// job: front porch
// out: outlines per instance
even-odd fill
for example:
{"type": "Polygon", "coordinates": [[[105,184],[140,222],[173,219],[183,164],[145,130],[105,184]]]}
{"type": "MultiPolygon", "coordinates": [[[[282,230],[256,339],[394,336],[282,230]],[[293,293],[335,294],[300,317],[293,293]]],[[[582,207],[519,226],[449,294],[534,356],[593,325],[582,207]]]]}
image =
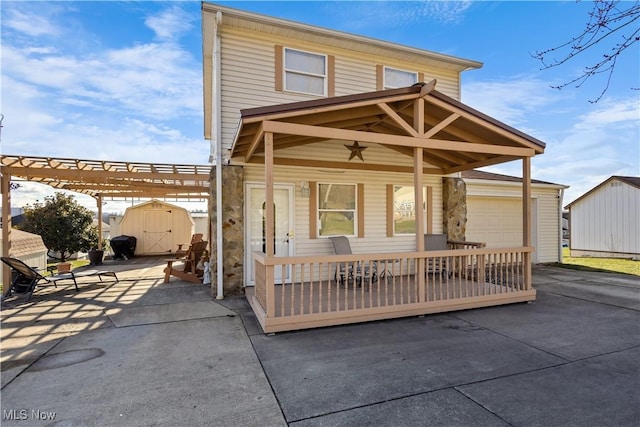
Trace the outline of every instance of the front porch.
{"type": "Polygon", "coordinates": [[[267,257],[261,253],[254,253],[256,274],[255,287],[247,288],[246,295],[264,332],[268,333],[403,317],[535,300],[536,291],[531,287],[530,272],[530,254],[534,248],[510,248],[502,249],[469,248],[438,251],[399,253],[378,253],[351,255],[330,255],[315,257],[267,257]],[[342,282],[336,276],[336,268],[350,269],[357,265],[368,266],[366,275],[342,282]],[[284,284],[275,282],[276,270],[283,277],[290,277],[284,284]],[[447,271],[432,271],[430,265],[448,265],[447,271]]]}
{"type": "MultiPolygon", "coordinates": [[[[531,237],[531,157],[544,152],[544,143],[483,114],[437,91],[435,80],[403,88],[242,110],[240,123],[230,155],[230,163],[252,169],[253,181],[264,185],[264,200],[259,200],[255,209],[262,250],[254,253],[251,262],[254,277],[245,277],[245,285],[254,279],[255,289],[247,288],[247,297],[265,333],[352,323],[536,300],[531,283],[531,255],[534,250],[531,237]],[[443,233],[450,239],[464,240],[464,218],[447,218],[452,204],[433,197],[433,189],[424,180],[435,177],[458,179],[459,172],[515,160],[522,160],[522,247],[485,248],[467,244],[450,244],[447,250],[425,250],[424,234],[443,233]],[[276,236],[276,217],[280,222],[284,216],[276,213],[276,185],[297,180],[303,181],[297,203],[306,215],[291,215],[295,224],[276,236]],[[409,202],[413,223],[410,230],[396,230],[395,184],[412,188],[413,196],[409,202]],[[362,246],[358,254],[326,255],[325,239],[337,235],[353,236],[362,246]],[[354,162],[336,160],[345,148],[370,148],[371,160],[354,162]],[[276,242],[290,241],[290,229],[296,237],[298,248],[305,247],[304,256],[288,256],[277,252],[276,242]],[[329,188],[345,183],[353,188],[332,205],[328,202],[329,188]],[[337,211],[348,227],[331,229],[323,220],[325,213],[337,211]],[[347,272],[353,279],[342,284],[337,272],[347,272]],[[434,220],[433,212],[443,212],[442,226],[434,220]],[[415,243],[405,241],[406,234],[415,236],[415,243]],[[335,170],[344,176],[328,178],[335,170]],[[380,248],[388,245],[384,254],[380,248]]],[[[222,178],[218,177],[216,191],[220,195],[222,178]]],[[[225,237],[218,224],[217,234],[225,237]]]]}

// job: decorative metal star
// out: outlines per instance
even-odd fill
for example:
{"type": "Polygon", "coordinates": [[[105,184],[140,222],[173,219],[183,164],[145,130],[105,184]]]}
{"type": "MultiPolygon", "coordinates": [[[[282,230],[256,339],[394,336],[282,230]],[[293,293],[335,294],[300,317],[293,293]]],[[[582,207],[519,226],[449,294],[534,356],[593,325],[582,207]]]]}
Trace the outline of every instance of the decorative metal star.
{"type": "Polygon", "coordinates": [[[354,144],[350,146],[348,145],[343,145],[351,151],[349,159],[348,158],[349,161],[356,157],[357,157],[361,160],[364,161],[362,154],[362,150],[363,151],[368,147],[361,147],[357,141],[354,141],[354,144]]]}

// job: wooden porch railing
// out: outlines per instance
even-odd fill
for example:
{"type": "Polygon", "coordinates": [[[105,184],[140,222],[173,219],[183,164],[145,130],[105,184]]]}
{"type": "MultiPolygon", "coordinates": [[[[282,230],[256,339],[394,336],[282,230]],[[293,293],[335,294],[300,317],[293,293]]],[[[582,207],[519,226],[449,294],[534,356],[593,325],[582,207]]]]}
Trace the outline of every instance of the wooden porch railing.
{"type": "Polygon", "coordinates": [[[471,249],[482,248],[486,247],[486,243],[484,242],[457,241],[455,240],[448,240],[447,245],[449,250],[462,249],[471,249]]]}
{"type": "Polygon", "coordinates": [[[534,300],[535,292],[531,285],[530,269],[527,265],[533,248],[486,249],[469,242],[455,242],[464,244],[467,248],[438,251],[315,256],[311,257],[267,257],[262,253],[254,252],[255,274],[255,288],[248,290],[248,298],[265,332],[283,331],[456,310],[534,300]],[[284,278],[283,283],[275,283],[274,277],[284,278]]]}

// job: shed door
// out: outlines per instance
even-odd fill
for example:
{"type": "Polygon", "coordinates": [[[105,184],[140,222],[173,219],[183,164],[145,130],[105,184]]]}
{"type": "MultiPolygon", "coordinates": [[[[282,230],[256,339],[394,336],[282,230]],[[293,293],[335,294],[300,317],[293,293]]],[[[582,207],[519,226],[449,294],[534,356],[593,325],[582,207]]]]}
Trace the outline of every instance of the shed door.
{"type": "Polygon", "coordinates": [[[170,253],[172,246],[172,238],[171,221],[172,215],[171,211],[159,210],[148,210],[143,212],[144,222],[143,249],[143,254],[155,254],[170,253]]]}

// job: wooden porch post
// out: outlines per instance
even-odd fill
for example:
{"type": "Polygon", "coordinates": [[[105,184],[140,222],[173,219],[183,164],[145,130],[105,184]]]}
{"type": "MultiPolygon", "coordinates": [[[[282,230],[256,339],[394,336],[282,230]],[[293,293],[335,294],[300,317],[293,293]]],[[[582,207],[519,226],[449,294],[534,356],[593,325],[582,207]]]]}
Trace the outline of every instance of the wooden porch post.
{"type": "MultiPolygon", "coordinates": [[[[11,252],[11,232],[12,228],[11,215],[11,207],[10,186],[11,176],[3,166],[2,170],[0,188],[1,186],[2,200],[2,257],[9,257],[11,252]]],[[[7,296],[11,288],[11,269],[7,266],[3,264],[2,271],[3,271],[2,280],[4,292],[4,296],[7,296]]]]}
{"type": "MultiPolygon", "coordinates": [[[[424,251],[424,233],[425,231],[423,213],[424,200],[423,193],[423,147],[416,147],[414,150],[414,188],[416,236],[416,251],[420,252],[424,251]]],[[[423,302],[426,300],[425,277],[425,262],[424,258],[418,258],[416,269],[416,282],[418,289],[418,294],[419,302],[423,302]]],[[[424,98],[418,98],[414,104],[414,128],[419,135],[424,135],[424,98]]]]}
{"type": "MultiPolygon", "coordinates": [[[[532,242],[531,227],[531,161],[530,157],[523,157],[523,187],[522,191],[523,209],[523,247],[530,247],[532,242]]],[[[525,290],[531,289],[531,252],[526,252],[523,257],[524,267],[524,286],[525,290]]]]}
{"type": "MultiPolygon", "coordinates": [[[[265,157],[265,234],[266,241],[265,244],[265,259],[268,261],[275,256],[274,233],[274,197],[273,193],[274,189],[273,176],[273,133],[267,131],[264,135],[265,157]]],[[[267,262],[265,269],[266,303],[266,313],[267,317],[275,317],[275,297],[274,266],[267,262]]]]}
{"type": "Polygon", "coordinates": [[[97,249],[101,251],[103,247],[102,226],[102,198],[100,194],[96,195],[96,200],[98,212],[97,211],[98,227],[98,245],[97,249]]]}

